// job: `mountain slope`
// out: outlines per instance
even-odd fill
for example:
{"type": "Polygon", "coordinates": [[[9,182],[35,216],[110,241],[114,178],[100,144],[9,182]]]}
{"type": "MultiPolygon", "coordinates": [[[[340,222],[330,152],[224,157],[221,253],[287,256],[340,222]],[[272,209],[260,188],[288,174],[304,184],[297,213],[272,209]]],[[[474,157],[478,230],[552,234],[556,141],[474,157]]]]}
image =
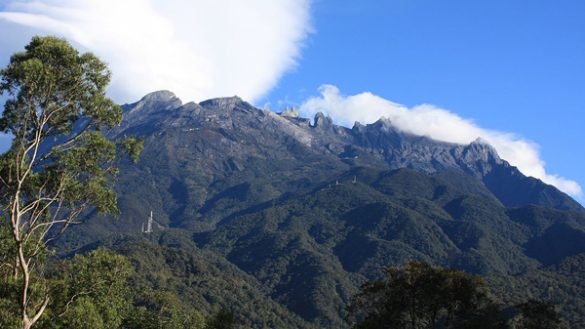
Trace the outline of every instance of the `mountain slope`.
{"type": "MultiPolygon", "coordinates": [[[[257,280],[261,293],[306,320],[330,328],[343,328],[344,307],[363,281],[381,276],[382,267],[419,259],[492,277],[525,279],[529,272],[539,276],[571,258],[579,263],[585,250],[585,210],[567,195],[533,178],[526,177],[498,156],[494,149],[480,140],[467,145],[448,144],[401,132],[384,119],[369,125],[357,124],[351,129],[333,125],[330,119],[319,113],[312,122],[288,112],[278,114],[257,109],[236,97],[183,104],[171,92],[156,92],[133,104],[124,106],[123,126],[111,132],[111,136],[138,135],[146,141],[140,164],[122,163],[118,187],[121,214],[118,222],[90,214],[88,222],[69,232],[60,243],[71,250],[118,232],[140,235],[141,228],[150,211],[155,212],[156,232],[179,230],[192,236],[197,248],[189,249],[193,255],[213,254],[237,269],[237,274],[257,280]]],[[[560,285],[565,294],[579,301],[566,285],[560,285]]],[[[585,312],[571,309],[571,317],[583,316],[585,312]]],[[[526,293],[512,289],[508,295],[521,296],[526,293]]]]}

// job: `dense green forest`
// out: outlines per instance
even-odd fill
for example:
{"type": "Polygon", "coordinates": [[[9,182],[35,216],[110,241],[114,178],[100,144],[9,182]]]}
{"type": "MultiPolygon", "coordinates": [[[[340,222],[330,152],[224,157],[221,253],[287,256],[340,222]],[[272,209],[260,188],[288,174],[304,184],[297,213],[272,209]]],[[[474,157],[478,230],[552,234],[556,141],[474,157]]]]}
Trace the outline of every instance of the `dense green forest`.
{"type": "MultiPolygon", "coordinates": [[[[319,328],[320,326],[305,321],[265,296],[258,281],[212,252],[199,250],[184,232],[176,231],[152,236],[122,236],[101,242],[97,249],[81,251],[75,256],[52,258],[47,262],[45,274],[51,302],[36,327],[41,328],[300,328],[319,328]]],[[[387,268],[383,279],[365,283],[353,297],[345,312],[347,324],[353,323],[356,328],[567,328],[552,304],[531,300],[519,304],[509,305],[499,303],[482,278],[462,272],[413,262],[403,267],[387,268]]],[[[0,302],[0,327],[5,328],[19,328],[17,287],[3,281],[0,302]]],[[[3,272],[2,276],[5,280],[11,273],[3,272]]],[[[3,247],[8,245],[4,239],[3,247]]]]}
{"type": "MultiPolygon", "coordinates": [[[[34,328],[196,328],[231,328],[235,318],[230,310],[218,308],[203,313],[179,297],[176,284],[165,275],[164,270],[152,263],[152,259],[146,264],[140,263],[146,260],[142,257],[134,258],[132,263],[129,258],[110,250],[101,248],[69,259],[54,259],[47,262],[43,280],[34,284],[42,285],[50,299],[48,306],[34,328]],[[156,273],[157,279],[136,272],[143,265],[147,265],[149,273],[156,273]],[[160,285],[156,279],[163,280],[160,285]]],[[[21,328],[22,324],[19,315],[18,295],[19,291],[18,282],[11,280],[13,273],[2,271],[2,279],[0,305],[0,328],[21,328]]],[[[142,245],[135,248],[146,247],[142,245]]]]}

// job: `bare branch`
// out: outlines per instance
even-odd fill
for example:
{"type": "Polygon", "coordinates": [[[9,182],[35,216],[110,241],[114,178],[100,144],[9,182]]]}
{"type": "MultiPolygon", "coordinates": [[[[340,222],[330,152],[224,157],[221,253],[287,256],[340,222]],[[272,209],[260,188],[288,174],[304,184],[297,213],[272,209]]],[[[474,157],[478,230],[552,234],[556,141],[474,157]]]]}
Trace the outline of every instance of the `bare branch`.
{"type": "Polygon", "coordinates": [[[34,317],[30,320],[30,327],[32,327],[40,318],[48,305],[49,301],[49,297],[47,296],[45,296],[44,301],[41,306],[35,313],[34,317]]]}
{"type": "Polygon", "coordinates": [[[64,308],[65,308],[63,312],[57,315],[59,317],[64,316],[68,311],[70,305],[78,298],[87,295],[89,295],[94,292],[92,291],[82,291],[84,292],[80,292],[72,296],[68,302],[66,304],[64,308]]]}

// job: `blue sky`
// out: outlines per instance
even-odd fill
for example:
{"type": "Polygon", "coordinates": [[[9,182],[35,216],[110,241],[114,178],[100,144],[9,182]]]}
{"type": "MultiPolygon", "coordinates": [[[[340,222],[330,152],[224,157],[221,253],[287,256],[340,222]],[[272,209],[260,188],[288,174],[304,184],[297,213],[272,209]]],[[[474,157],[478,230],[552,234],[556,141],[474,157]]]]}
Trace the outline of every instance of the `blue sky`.
{"type": "Polygon", "coordinates": [[[536,1],[391,0],[387,1],[306,0],[190,1],[176,0],[154,1],[132,0],[47,0],[41,3],[25,0],[0,0],[0,64],[5,65],[10,54],[22,48],[33,34],[54,34],[68,38],[77,48],[94,52],[108,62],[115,76],[109,94],[121,103],[134,101],[147,92],[168,88],[187,101],[237,94],[259,106],[269,105],[276,112],[286,105],[298,106],[306,116],[322,110],[332,116],[336,122],[348,125],[355,120],[374,121],[381,115],[392,118],[402,129],[446,141],[467,143],[480,135],[495,145],[499,152],[524,172],[547,181],[583,200],[577,188],[585,185],[585,155],[578,142],[585,139],[585,22],[585,2],[576,0],[536,1]]]}

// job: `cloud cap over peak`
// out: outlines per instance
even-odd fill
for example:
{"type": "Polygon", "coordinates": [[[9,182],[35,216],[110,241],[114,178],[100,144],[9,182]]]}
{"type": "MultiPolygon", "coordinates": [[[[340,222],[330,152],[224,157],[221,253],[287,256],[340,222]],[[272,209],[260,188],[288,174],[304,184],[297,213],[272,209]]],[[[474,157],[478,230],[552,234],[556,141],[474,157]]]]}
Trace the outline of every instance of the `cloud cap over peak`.
{"type": "MultiPolygon", "coordinates": [[[[11,30],[21,30],[23,26],[31,28],[28,34],[17,33],[18,37],[0,42],[4,51],[16,52],[36,33],[52,34],[64,37],[85,49],[94,52],[109,64],[113,74],[111,94],[118,102],[131,102],[154,90],[169,89],[185,100],[200,100],[218,96],[237,94],[253,102],[268,92],[285,72],[295,66],[304,40],[310,30],[310,0],[250,0],[246,1],[212,0],[183,1],[179,0],[156,1],[152,0],[49,0],[41,2],[21,0],[8,0],[0,10],[0,27],[9,34],[11,30]]],[[[6,58],[11,54],[0,51],[1,55],[6,58]]]]}
{"type": "Polygon", "coordinates": [[[461,117],[447,110],[428,104],[419,105],[412,108],[404,106],[368,92],[349,96],[343,95],[335,85],[324,85],[319,88],[320,95],[307,99],[300,107],[300,113],[305,116],[311,117],[320,111],[332,118],[335,123],[345,126],[350,127],[357,121],[364,124],[372,123],[382,118],[386,118],[399,130],[417,135],[426,136],[439,141],[462,144],[469,144],[479,139],[493,146],[501,157],[519,169],[523,174],[540,179],[544,182],[553,185],[562,191],[576,197],[583,197],[581,186],[577,182],[555,175],[546,172],[544,161],[540,158],[538,144],[509,133],[486,129],[479,126],[472,121],[461,117]]]}

